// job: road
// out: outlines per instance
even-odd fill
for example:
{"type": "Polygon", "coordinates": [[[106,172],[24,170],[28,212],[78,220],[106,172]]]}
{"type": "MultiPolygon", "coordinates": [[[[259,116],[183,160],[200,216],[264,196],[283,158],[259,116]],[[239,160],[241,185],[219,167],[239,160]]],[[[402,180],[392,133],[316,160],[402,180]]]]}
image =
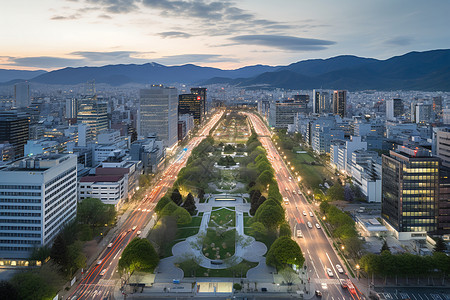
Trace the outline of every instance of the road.
{"type": "Polygon", "coordinates": [[[334,300],[343,299],[363,299],[362,294],[356,288],[351,290],[342,288],[339,279],[345,279],[349,280],[346,270],[345,265],[340,261],[327,238],[314,213],[313,206],[309,204],[300,190],[297,183],[297,178],[294,178],[287,166],[282,159],[271,139],[270,132],[262,120],[254,114],[246,113],[252,123],[261,143],[265,149],[274,169],[279,188],[284,200],[284,204],[289,222],[293,231],[294,238],[300,246],[305,257],[305,263],[307,270],[309,284],[315,283],[316,290],[320,290],[323,295],[323,299],[330,299],[334,300]],[[344,273],[339,273],[335,265],[340,265],[344,269],[344,273]],[[297,237],[297,230],[301,230],[303,237],[297,237]],[[327,268],[331,269],[332,274],[328,275],[327,268]],[[311,229],[308,225],[309,221],[311,225],[311,229]]]}
{"type": "Polygon", "coordinates": [[[89,269],[68,299],[113,299],[113,291],[117,281],[117,267],[120,256],[127,244],[150,222],[153,217],[153,209],[158,200],[162,197],[173,184],[179,171],[184,167],[191,152],[207,135],[223,114],[223,110],[212,116],[208,123],[201,129],[197,135],[191,139],[186,147],[181,150],[167,169],[163,173],[159,182],[153,188],[150,193],[146,195],[142,202],[135,208],[121,227],[116,229],[116,235],[95,264],[89,269]]]}

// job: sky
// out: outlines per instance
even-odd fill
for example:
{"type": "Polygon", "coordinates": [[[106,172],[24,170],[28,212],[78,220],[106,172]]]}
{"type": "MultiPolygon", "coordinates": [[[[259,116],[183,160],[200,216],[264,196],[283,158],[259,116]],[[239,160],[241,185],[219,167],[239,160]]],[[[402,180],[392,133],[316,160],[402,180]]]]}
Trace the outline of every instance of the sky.
{"type": "Polygon", "coordinates": [[[49,70],[72,67],[155,62],[167,65],[191,64],[229,69],[258,64],[277,66],[308,59],[327,58],[340,55],[353,55],[383,59],[413,51],[421,51],[450,48],[450,1],[446,0],[244,0],[237,1],[201,0],[1,0],[0,11],[0,69],[49,70]]]}

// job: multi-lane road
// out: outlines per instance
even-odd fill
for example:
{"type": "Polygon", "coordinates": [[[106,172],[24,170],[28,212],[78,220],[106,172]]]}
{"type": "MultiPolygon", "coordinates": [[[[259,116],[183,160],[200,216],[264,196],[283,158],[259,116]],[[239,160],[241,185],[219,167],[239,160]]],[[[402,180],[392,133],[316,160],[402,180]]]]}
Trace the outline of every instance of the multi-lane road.
{"type": "Polygon", "coordinates": [[[297,183],[297,178],[294,178],[286,165],[283,161],[271,139],[269,130],[259,117],[250,113],[246,113],[259,137],[259,139],[265,149],[274,169],[279,188],[284,200],[284,204],[289,222],[293,231],[294,238],[300,246],[305,257],[305,262],[307,274],[310,287],[322,292],[323,299],[330,299],[334,300],[343,299],[363,299],[364,297],[356,288],[351,291],[346,288],[341,288],[340,279],[344,279],[349,280],[345,266],[338,258],[314,213],[313,206],[309,204],[300,190],[297,183]],[[341,274],[336,264],[344,268],[341,274]],[[301,237],[297,236],[297,230],[301,230],[301,237]]]}
{"type": "Polygon", "coordinates": [[[186,147],[180,150],[169,166],[163,173],[160,180],[155,184],[150,192],[145,197],[135,208],[121,226],[116,229],[114,238],[96,262],[86,273],[68,298],[73,299],[113,299],[112,294],[118,279],[117,272],[117,267],[120,256],[126,246],[151,220],[153,216],[153,208],[158,200],[162,197],[173,184],[179,171],[184,167],[191,152],[209,133],[213,127],[223,115],[223,110],[213,115],[209,121],[200,131],[197,135],[191,139],[186,147]]]}

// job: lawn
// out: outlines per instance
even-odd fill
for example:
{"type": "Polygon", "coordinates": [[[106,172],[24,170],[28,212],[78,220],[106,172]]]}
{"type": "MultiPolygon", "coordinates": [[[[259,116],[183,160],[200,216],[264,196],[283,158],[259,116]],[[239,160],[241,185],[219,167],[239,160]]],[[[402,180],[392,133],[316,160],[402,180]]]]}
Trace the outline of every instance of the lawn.
{"type": "Polygon", "coordinates": [[[222,208],[220,209],[217,207],[213,207],[209,224],[207,225],[210,227],[215,227],[216,225],[223,226],[234,227],[235,225],[235,220],[236,218],[234,208],[231,208],[234,210],[230,210],[226,208],[222,208]]]}
{"type": "Polygon", "coordinates": [[[205,237],[203,243],[203,252],[205,256],[211,259],[223,259],[231,257],[235,252],[235,246],[236,240],[235,238],[236,234],[236,230],[234,229],[223,232],[217,231],[213,229],[208,229],[205,237]]]}
{"type": "Polygon", "coordinates": [[[245,278],[248,270],[257,266],[259,263],[246,261],[245,260],[237,265],[227,269],[211,269],[205,268],[191,262],[182,262],[175,265],[182,269],[185,277],[240,277],[245,278]]]}

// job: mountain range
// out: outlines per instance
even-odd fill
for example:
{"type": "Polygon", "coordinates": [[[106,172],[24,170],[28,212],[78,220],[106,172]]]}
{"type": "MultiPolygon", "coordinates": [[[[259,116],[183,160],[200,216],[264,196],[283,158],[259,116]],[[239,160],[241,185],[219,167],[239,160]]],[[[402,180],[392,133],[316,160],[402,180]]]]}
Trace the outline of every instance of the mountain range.
{"type": "Polygon", "coordinates": [[[83,83],[94,79],[98,83],[104,83],[117,86],[129,83],[145,84],[150,83],[181,83],[202,85],[215,84],[228,84],[241,87],[266,88],[307,89],[319,88],[330,89],[365,90],[433,90],[450,91],[450,49],[413,52],[383,60],[346,55],[323,59],[304,60],[285,66],[254,65],[232,70],[226,70],[189,64],[178,66],[166,66],[155,63],[120,65],[110,65],[99,67],[91,67],[65,68],[49,72],[39,71],[0,70],[0,81],[6,81],[16,79],[26,79],[36,83],[73,85],[83,83]]]}

